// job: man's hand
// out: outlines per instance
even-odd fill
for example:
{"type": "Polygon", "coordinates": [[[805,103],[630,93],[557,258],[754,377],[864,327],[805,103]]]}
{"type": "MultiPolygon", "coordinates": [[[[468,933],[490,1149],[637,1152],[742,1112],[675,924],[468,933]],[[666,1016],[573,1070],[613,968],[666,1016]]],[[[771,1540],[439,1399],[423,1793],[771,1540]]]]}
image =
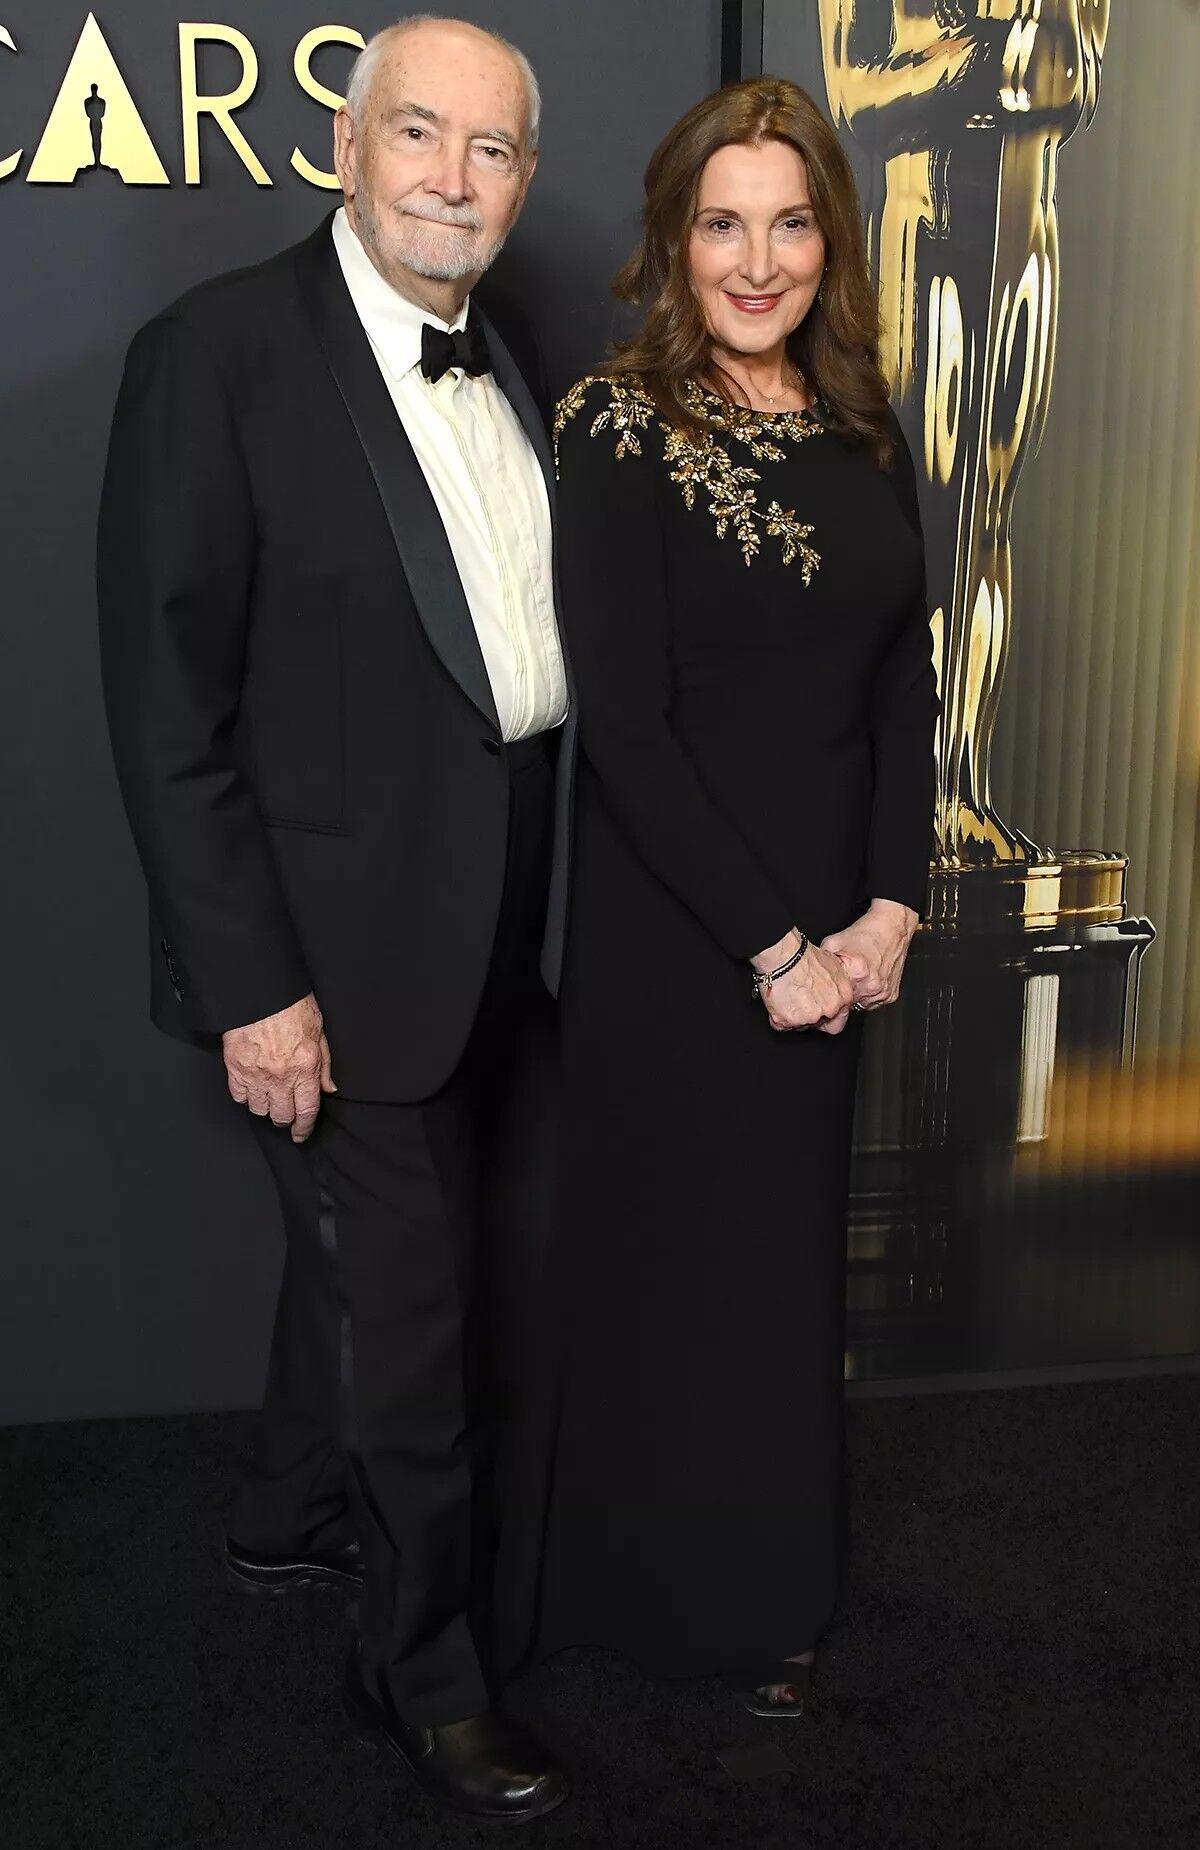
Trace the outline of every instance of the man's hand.
{"type": "MultiPolygon", "coordinates": [[[[845,1027],[853,997],[852,981],[837,957],[810,942],[805,954],[793,969],[759,994],[773,1029],[780,1031],[817,1027],[821,1032],[840,1033],[845,1027]]],[[[794,932],[750,961],[762,973],[779,967],[799,949],[800,938],[794,932]]]]}
{"type": "Polygon", "coordinates": [[[330,1053],[316,999],[312,994],[263,1020],[225,1031],[221,1040],[231,1096],[259,1116],[269,1116],[276,1126],[291,1125],[293,1142],[305,1141],[314,1129],[322,1094],[337,1092],[330,1071],[330,1053]]]}
{"type": "Polygon", "coordinates": [[[918,914],[910,908],[891,900],[875,899],[864,914],[845,930],[828,936],[822,942],[822,950],[840,959],[853,986],[853,999],[864,1011],[892,1004],[897,998],[909,945],[918,922],[918,914]]]}

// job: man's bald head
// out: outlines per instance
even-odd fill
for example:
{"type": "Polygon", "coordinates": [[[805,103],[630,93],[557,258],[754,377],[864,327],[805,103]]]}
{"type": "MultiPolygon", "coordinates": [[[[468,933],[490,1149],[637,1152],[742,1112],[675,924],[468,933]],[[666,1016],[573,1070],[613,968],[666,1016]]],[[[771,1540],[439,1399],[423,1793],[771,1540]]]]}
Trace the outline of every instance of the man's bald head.
{"type": "Polygon", "coordinates": [[[483,41],[482,49],[491,55],[500,54],[511,60],[525,96],[525,144],[529,153],[538,150],[541,107],[540,89],[531,64],[523,52],[499,34],[489,32],[466,21],[424,14],[405,17],[374,35],[351,66],[345,103],[359,128],[365,121],[375,80],[381,65],[395,55],[403,55],[404,40],[412,35],[440,35],[445,42],[457,38],[467,55],[482,48],[471,41],[483,41]]]}

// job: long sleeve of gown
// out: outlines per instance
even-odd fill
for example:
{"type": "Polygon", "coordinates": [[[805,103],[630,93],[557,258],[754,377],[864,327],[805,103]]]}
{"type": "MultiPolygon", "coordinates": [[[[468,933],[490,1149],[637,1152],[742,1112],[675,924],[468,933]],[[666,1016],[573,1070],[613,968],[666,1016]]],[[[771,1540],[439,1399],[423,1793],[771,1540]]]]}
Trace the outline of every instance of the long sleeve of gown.
{"type": "Polygon", "coordinates": [[[734,822],[712,799],[671,725],[670,636],[662,536],[652,455],[653,433],[622,428],[610,385],[600,380],[576,387],[560,408],[558,422],[560,571],[563,613],[578,688],[581,748],[600,782],[607,806],[644,862],[733,957],[746,959],[779,941],[794,923],[790,908],[734,822]],[[602,418],[603,440],[592,432],[602,418]]]}
{"type": "MultiPolygon", "coordinates": [[[[869,896],[900,901],[923,916],[926,912],[936,790],[934,748],[938,703],[924,574],[919,589],[876,676],[871,709],[871,735],[874,766],[874,789],[867,863],[869,896]]],[[[903,512],[919,535],[921,530],[913,463],[898,423],[894,423],[894,484],[903,512]]]]}

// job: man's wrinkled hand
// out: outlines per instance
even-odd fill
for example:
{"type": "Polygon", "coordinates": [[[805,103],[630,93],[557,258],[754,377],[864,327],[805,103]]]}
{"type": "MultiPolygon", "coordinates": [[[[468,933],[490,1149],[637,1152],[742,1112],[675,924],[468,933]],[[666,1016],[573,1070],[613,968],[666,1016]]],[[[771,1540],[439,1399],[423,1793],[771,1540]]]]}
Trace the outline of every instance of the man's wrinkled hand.
{"type": "Polygon", "coordinates": [[[278,1127],[290,1126],[293,1142],[305,1142],[315,1126],[323,1093],[334,1093],[329,1048],[323,1029],[323,1020],[314,996],[310,994],[287,1008],[259,1021],[225,1031],[221,1041],[231,1097],[259,1117],[269,1116],[278,1127]]]}

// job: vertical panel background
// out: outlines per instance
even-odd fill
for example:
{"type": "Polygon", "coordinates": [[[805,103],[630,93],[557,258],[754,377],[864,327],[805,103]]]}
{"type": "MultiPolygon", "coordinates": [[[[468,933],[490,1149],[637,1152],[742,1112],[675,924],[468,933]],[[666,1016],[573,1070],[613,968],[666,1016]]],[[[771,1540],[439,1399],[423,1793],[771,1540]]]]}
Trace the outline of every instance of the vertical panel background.
{"type": "Polygon", "coordinates": [[[1062,291],[1053,394],[1042,447],[1023,470],[1014,509],[1014,640],[992,760],[999,808],[1053,846],[1119,849],[1130,855],[1129,909],[1152,919],[1159,937],[1142,962],[1138,1063],[1200,1047],[1200,970],[1197,963],[1197,836],[1200,770],[1200,499],[1200,9],[1193,0],[1116,1],[1110,17],[1098,114],[1062,151],[1058,185],[1062,291]]]}

